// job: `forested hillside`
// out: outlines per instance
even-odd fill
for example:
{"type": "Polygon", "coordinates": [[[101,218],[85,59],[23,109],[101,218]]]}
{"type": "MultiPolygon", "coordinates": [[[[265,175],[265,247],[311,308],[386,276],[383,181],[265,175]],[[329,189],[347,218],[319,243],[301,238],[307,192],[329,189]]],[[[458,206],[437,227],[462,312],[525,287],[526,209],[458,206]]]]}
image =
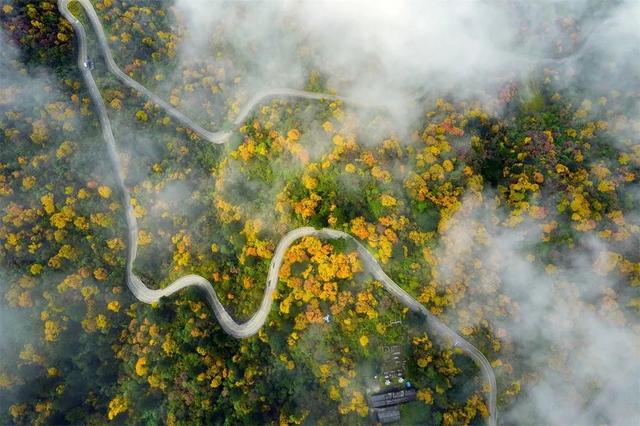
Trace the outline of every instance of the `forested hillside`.
{"type": "MultiPolygon", "coordinates": [[[[367,247],[390,278],[484,354],[497,376],[498,411],[506,424],[621,424],[638,414],[637,395],[640,265],[640,129],[639,106],[638,62],[617,62],[618,55],[601,63],[588,42],[590,21],[553,21],[550,46],[563,46],[525,75],[507,72],[475,94],[431,87],[406,100],[407,116],[384,104],[272,96],[262,101],[237,128],[232,122],[254,94],[254,57],[237,49],[231,28],[215,27],[199,55],[183,54],[193,28],[179,7],[164,1],[93,1],[119,68],[206,128],[232,131],[228,144],[213,145],[109,73],[82,8],[72,2],[71,11],[85,24],[95,79],[108,110],[139,229],[135,271],[150,288],[162,288],[185,274],[198,274],[210,281],[223,304],[237,320],[249,319],[261,303],[270,262],[281,236],[297,227],[333,228],[350,234],[367,247]],[[577,53],[570,72],[565,59],[577,53]]],[[[53,1],[13,0],[0,6],[0,424],[366,424],[366,388],[386,344],[403,341],[408,347],[408,375],[418,391],[417,401],[402,411],[404,424],[481,424],[488,415],[485,384],[477,366],[447,339],[437,339],[423,319],[398,302],[366,270],[353,242],[306,237],[293,243],[285,255],[267,324],[255,336],[238,340],[224,333],[201,292],[190,288],[154,304],[140,303],[125,285],[126,227],[122,201],[96,112],[76,64],[76,35],[53,1]]],[[[299,35],[294,48],[304,58],[299,89],[339,95],[334,76],[315,66],[300,21],[280,31],[299,35]]],[[[235,13],[260,5],[244,2],[235,13]]]]}

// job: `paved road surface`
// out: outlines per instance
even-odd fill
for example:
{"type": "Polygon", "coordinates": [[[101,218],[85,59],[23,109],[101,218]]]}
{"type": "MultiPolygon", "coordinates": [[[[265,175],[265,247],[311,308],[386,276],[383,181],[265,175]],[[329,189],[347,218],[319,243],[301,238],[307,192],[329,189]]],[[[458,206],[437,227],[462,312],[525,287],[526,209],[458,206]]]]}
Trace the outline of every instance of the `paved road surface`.
{"type": "MultiPolygon", "coordinates": [[[[270,311],[279,278],[279,271],[286,251],[297,240],[306,236],[313,236],[325,239],[346,239],[354,242],[365,267],[389,292],[412,311],[423,315],[434,333],[452,340],[454,346],[459,348],[478,364],[490,388],[487,397],[490,416],[486,422],[491,426],[497,425],[496,395],[497,391],[495,375],[488,361],[478,349],[442,322],[388,277],[366,247],[349,234],[333,229],[317,229],[310,227],[301,227],[288,232],[278,243],[270,265],[263,297],[259,308],[247,322],[239,323],[232,318],[221,303],[211,283],[203,277],[196,275],[185,275],[162,289],[149,289],[133,271],[133,265],[136,258],[138,227],[118,156],[116,145],[104,102],[90,71],[85,65],[87,60],[86,35],[84,27],[68,9],[69,0],[58,0],[58,6],[61,13],[72,25],[78,40],[78,52],[77,63],[96,109],[111,162],[115,171],[116,182],[122,194],[128,231],[127,240],[126,275],[127,286],[138,300],[145,303],[154,303],[187,287],[196,287],[202,290],[223,330],[234,338],[246,338],[256,334],[264,324],[270,311]]],[[[232,132],[213,132],[206,130],[143,86],[122,72],[113,59],[100,21],[89,0],[76,0],[81,4],[98,37],[99,45],[109,70],[124,84],[140,92],[147,98],[161,106],[173,118],[212,143],[221,144],[227,141],[232,132]]],[[[310,92],[292,89],[273,89],[256,94],[240,112],[233,125],[238,126],[246,119],[256,105],[271,97],[293,97],[311,99],[339,100],[359,103],[350,99],[328,94],[310,92]]]]}

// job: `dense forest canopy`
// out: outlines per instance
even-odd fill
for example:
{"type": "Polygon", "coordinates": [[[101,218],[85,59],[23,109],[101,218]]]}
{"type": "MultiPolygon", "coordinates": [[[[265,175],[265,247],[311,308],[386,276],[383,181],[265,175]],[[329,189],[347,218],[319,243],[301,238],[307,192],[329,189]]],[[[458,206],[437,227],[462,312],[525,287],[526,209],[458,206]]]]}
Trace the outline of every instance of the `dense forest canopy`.
{"type": "MultiPolygon", "coordinates": [[[[163,288],[184,275],[197,273],[211,282],[223,305],[239,320],[249,319],[260,305],[271,260],[282,235],[298,227],[332,228],[352,235],[370,251],[389,277],[487,357],[496,376],[500,424],[629,424],[640,420],[638,342],[640,330],[640,45],[638,1],[508,2],[440,3],[236,2],[124,0],[92,0],[116,62],[125,73],[206,128],[232,132],[227,144],[213,145],[109,73],[84,10],[75,2],[69,8],[86,28],[92,72],[108,111],[139,231],[135,272],[151,288],[163,288]],[[234,121],[257,92],[282,87],[340,95],[348,99],[264,98],[237,127],[234,121]]],[[[354,242],[307,237],[294,242],[284,255],[273,305],[263,329],[245,340],[226,335],[201,293],[191,288],[150,305],[139,302],[125,285],[126,229],[122,200],[96,111],[77,65],[77,35],[54,1],[4,0],[0,12],[0,424],[367,424],[367,391],[389,344],[406,347],[406,373],[417,390],[417,400],[402,407],[402,424],[480,425],[488,416],[487,385],[477,365],[450,341],[438,338],[422,318],[390,295],[365,267],[354,242]]]]}

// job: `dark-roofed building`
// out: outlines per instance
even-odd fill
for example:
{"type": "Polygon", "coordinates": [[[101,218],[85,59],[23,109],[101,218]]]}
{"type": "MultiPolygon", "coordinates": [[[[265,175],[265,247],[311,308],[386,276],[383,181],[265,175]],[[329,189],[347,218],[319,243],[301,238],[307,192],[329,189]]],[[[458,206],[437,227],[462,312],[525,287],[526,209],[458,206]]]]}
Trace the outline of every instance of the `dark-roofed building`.
{"type": "Polygon", "coordinates": [[[389,407],[387,406],[397,405],[412,401],[416,399],[416,390],[413,388],[396,388],[398,389],[393,389],[380,393],[367,396],[368,405],[372,408],[389,407]]]}
{"type": "Polygon", "coordinates": [[[378,423],[385,424],[395,422],[400,420],[400,415],[399,406],[394,406],[382,408],[372,409],[369,411],[370,419],[373,423],[378,423]]]}

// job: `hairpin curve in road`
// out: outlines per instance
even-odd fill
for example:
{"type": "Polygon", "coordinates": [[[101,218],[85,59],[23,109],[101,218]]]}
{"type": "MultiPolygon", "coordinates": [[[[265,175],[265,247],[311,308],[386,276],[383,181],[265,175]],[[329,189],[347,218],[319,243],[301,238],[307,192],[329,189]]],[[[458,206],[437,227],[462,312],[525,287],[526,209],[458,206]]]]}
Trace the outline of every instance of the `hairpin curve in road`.
{"type": "MultiPolygon", "coordinates": [[[[431,328],[437,334],[451,340],[454,347],[459,348],[478,364],[489,386],[488,395],[488,425],[493,426],[497,425],[497,413],[496,402],[497,388],[494,372],[486,357],[474,346],[442,322],[387,276],[368,249],[354,237],[344,232],[328,228],[318,229],[307,227],[296,228],[284,235],[277,245],[270,265],[263,297],[259,308],[250,319],[243,323],[236,322],[222,305],[211,283],[202,276],[192,274],[181,277],[162,289],[149,289],[133,271],[137,250],[138,228],[129,193],[124,181],[124,176],[118,156],[116,144],[104,102],[87,62],[86,34],[83,24],[68,10],[68,5],[72,0],[58,0],[58,7],[61,13],[71,24],[76,34],[78,42],[77,63],[97,112],[104,139],[107,145],[109,158],[115,171],[116,183],[122,194],[127,228],[126,269],[126,284],[136,298],[143,303],[154,303],[187,287],[195,287],[203,291],[216,318],[224,331],[235,338],[246,338],[256,334],[264,324],[269,313],[279,278],[279,272],[285,252],[298,239],[309,236],[327,239],[344,239],[354,242],[365,269],[381,282],[384,288],[413,312],[423,315],[431,328]]],[[[98,37],[99,45],[109,70],[126,85],[138,91],[164,109],[173,118],[212,143],[224,144],[233,132],[211,132],[198,125],[191,119],[121,71],[113,59],[101,22],[89,0],[74,0],[79,2],[87,15],[98,37]]],[[[243,122],[255,106],[268,97],[288,97],[350,101],[350,99],[334,95],[290,89],[273,89],[256,94],[241,111],[234,123],[235,127],[243,122]]]]}

